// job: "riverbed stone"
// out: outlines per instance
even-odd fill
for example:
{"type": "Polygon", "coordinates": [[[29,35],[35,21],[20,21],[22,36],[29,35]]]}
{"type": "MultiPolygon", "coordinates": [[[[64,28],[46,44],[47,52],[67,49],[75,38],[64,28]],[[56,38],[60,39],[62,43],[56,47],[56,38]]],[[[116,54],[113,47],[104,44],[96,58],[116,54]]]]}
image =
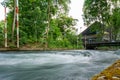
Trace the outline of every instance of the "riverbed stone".
{"type": "Polygon", "coordinates": [[[96,79],[98,80],[107,80],[107,77],[105,76],[101,76],[96,79]]]}
{"type": "Polygon", "coordinates": [[[116,76],[114,76],[113,75],[112,80],[120,80],[120,78],[116,76]]]}
{"type": "Polygon", "coordinates": [[[120,60],[117,60],[117,61],[107,68],[103,70],[103,71],[98,74],[94,76],[93,76],[91,80],[120,80],[120,60]]]}

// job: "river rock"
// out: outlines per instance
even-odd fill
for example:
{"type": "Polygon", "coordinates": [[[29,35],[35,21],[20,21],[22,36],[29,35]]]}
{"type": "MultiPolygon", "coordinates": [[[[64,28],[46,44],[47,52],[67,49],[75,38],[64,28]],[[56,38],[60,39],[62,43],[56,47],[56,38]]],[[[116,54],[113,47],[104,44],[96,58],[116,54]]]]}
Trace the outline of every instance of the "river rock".
{"type": "Polygon", "coordinates": [[[106,76],[101,76],[96,79],[98,80],[107,80],[106,76]]]}
{"type": "Polygon", "coordinates": [[[120,80],[120,78],[116,76],[114,76],[113,75],[112,80],[120,80]]]}
{"type": "Polygon", "coordinates": [[[97,75],[92,77],[92,79],[90,80],[120,80],[120,60],[117,61],[107,68],[105,69],[97,75]]]}

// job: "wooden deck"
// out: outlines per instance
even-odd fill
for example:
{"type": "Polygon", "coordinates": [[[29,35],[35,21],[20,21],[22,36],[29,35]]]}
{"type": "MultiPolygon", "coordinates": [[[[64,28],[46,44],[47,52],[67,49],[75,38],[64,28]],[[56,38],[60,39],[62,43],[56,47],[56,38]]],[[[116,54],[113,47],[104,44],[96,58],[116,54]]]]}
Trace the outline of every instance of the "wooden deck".
{"type": "Polygon", "coordinates": [[[96,47],[107,46],[120,46],[120,41],[116,41],[112,42],[88,42],[83,44],[86,48],[87,49],[95,49],[96,47]]]}

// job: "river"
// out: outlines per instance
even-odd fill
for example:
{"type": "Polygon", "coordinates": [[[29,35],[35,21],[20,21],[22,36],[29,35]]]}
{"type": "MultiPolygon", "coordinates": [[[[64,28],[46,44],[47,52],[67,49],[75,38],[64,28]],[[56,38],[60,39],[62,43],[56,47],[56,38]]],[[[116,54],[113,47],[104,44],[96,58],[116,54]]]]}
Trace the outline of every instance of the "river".
{"type": "Polygon", "coordinates": [[[114,51],[104,51],[86,50],[68,50],[64,51],[12,51],[0,52],[0,80],[90,80],[90,78],[94,75],[98,73],[110,65],[115,61],[119,59],[120,59],[120,50],[114,51]]]}

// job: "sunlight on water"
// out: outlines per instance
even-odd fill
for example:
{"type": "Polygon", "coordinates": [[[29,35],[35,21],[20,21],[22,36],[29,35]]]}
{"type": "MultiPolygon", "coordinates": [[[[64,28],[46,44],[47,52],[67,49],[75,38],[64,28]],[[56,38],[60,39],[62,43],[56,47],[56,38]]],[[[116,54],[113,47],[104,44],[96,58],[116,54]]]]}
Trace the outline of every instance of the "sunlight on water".
{"type": "Polygon", "coordinates": [[[101,51],[77,50],[71,50],[67,51],[30,51],[32,52],[27,51],[23,52],[24,51],[16,52],[1,52],[0,55],[0,80],[86,80],[90,79],[91,76],[99,72],[109,65],[115,61],[115,60],[120,59],[119,52],[120,54],[120,50],[116,51],[101,51]]]}

